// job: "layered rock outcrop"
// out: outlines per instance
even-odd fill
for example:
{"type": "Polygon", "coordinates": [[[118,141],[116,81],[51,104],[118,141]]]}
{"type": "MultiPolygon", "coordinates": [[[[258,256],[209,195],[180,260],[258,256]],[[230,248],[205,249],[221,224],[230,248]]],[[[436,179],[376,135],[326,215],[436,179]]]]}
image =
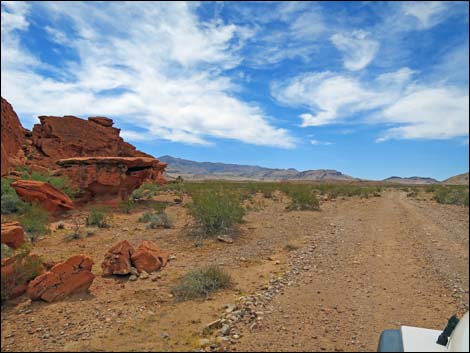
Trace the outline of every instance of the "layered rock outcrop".
{"type": "Polygon", "coordinates": [[[36,124],[31,132],[22,127],[16,114],[10,104],[2,98],[1,103],[2,113],[1,117],[2,125],[1,137],[2,145],[2,163],[1,170],[2,176],[12,172],[16,166],[28,166],[33,171],[44,173],[53,172],[58,175],[68,175],[75,186],[84,187],[84,192],[79,201],[89,201],[94,198],[111,199],[117,200],[128,195],[145,181],[154,181],[162,184],[166,182],[163,176],[166,163],[161,163],[151,156],[138,150],[120,137],[120,129],[113,127],[113,120],[105,117],[90,117],[86,120],[73,116],[58,117],[54,116],[39,116],[40,124],[36,124]],[[85,176],[91,172],[91,176],[85,176]],[[61,163],[57,164],[60,159],[61,163]]]}
{"type": "Polygon", "coordinates": [[[39,150],[33,156],[33,160],[36,164],[53,169],[57,168],[56,162],[61,159],[80,157],[92,157],[96,156],[105,157],[153,157],[137,150],[134,146],[124,141],[119,135],[120,129],[112,127],[113,123],[112,119],[101,117],[91,117],[86,120],[73,116],[55,117],[57,116],[40,116],[39,119],[41,123],[34,126],[32,132],[32,139],[33,145],[39,150]]]}
{"type": "Polygon", "coordinates": [[[48,183],[39,181],[29,180],[18,180],[10,184],[15,190],[18,195],[23,201],[32,203],[36,202],[40,204],[51,213],[58,213],[73,209],[73,204],[71,199],[64,193],[58,190],[48,183]]]}
{"type": "Polygon", "coordinates": [[[14,249],[20,247],[26,241],[23,229],[19,223],[20,222],[10,222],[6,223],[1,223],[1,243],[3,243],[14,249]]]}
{"type": "Polygon", "coordinates": [[[25,165],[25,155],[22,148],[25,141],[25,135],[27,131],[22,127],[17,115],[10,104],[2,97],[1,100],[1,174],[2,176],[13,170],[16,166],[25,165]]]}
{"type": "Polygon", "coordinates": [[[146,181],[156,181],[162,184],[166,182],[164,181],[163,174],[166,163],[161,163],[157,160],[153,158],[143,157],[79,157],[59,160],[57,163],[61,168],[55,175],[66,176],[72,180],[73,184],[82,191],[75,199],[79,202],[87,202],[91,200],[97,200],[105,202],[116,202],[128,198],[129,195],[146,181]]]}
{"type": "Polygon", "coordinates": [[[33,300],[43,300],[49,302],[57,301],[73,293],[78,293],[87,291],[91,285],[95,277],[91,272],[93,261],[89,256],[83,255],[76,255],[61,263],[54,266],[48,271],[37,277],[29,283],[27,290],[28,296],[33,300]]]}

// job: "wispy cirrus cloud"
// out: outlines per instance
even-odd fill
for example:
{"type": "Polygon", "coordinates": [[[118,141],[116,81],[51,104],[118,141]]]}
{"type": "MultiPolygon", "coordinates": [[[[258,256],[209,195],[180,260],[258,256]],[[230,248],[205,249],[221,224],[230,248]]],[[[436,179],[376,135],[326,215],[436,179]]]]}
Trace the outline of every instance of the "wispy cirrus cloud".
{"type": "Polygon", "coordinates": [[[336,48],[342,52],[344,59],[344,67],[349,70],[356,71],[365,68],[374,58],[379,48],[379,43],[375,40],[371,39],[368,32],[361,30],[356,30],[349,34],[337,33],[330,37],[332,42],[336,47],[336,48]]]}
{"type": "MultiPolygon", "coordinates": [[[[66,114],[87,115],[102,114],[120,119],[144,130],[143,136],[187,143],[206,144],[213,138],[232,139],[251,144],[289,148],[294,146],[294,140],[286,129],[275,127],[263,109],[254,103],[248,103],[236,97],[238,86],[223,71],[236,67],[242,59],[239,51],[251,33],[248,28],[225,23],[219,19],[203,21],[195,13],[195,5],[188,3],[138,3],[85,3],[71,2],[31,3],[21,7],[2,3],[2,79],[3,95],[12,102],[20,115],[35,116],[41,114],[62,115],[66,114]],[[49,21],[45,28],[52,41],[76,53],[79,59],[61,63],[60,78],[45,74],[41,69],[48,66],[36,55],[28,51],[22,43],[20,34],[28,29],[28,17],[31,7],[41,11],[49,21]]],[[[138,138],[135,133],[129,132],[127,137],[138,138]]]]}

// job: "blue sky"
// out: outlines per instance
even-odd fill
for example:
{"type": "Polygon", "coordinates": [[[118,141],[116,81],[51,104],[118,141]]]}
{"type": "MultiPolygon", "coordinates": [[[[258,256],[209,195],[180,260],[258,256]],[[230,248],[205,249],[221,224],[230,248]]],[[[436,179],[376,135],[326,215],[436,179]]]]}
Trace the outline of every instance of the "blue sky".
{"type": "Polygon", "coordinates": [[[257,165],[280,168],[312,169],[329,168],[360,178],[381,179],[391,176],[428,176],[440,179],[468,171],[469,145],[469,20],[468,2],[206,2],[202,3],[134,2],[2,2],[1,6],[1,93],[13,106],[25,127],[31,128],[39,115],[107,116],[113,118],[123,137],[144,151],[156,156],[166,155],[195,160],[257,165]]]}

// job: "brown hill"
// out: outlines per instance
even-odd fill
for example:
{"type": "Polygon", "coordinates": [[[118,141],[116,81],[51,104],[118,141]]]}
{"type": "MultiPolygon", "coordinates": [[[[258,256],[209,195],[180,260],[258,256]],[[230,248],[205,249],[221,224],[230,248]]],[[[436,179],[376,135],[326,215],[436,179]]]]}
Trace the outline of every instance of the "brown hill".
{"type": "Polygon", "coordinates": [[[441,182],[444,184],[453,185],[469,185],[469,172],[465,173],[463,173],[449,178],[441,182]]]}

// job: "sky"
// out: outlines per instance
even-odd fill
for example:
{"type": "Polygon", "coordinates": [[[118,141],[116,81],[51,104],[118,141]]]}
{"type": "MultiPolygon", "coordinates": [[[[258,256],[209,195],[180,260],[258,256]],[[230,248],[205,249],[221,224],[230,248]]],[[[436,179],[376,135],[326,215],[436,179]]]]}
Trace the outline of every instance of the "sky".
{"type": "Polygon", "coordinates": [[[334,169],[355,177],[378,180],[393,176],[427,176],[441,180],[469,170],[469,5],[465,2],[276,2],[18,2],[1,1],[1,95],[11,103],[25,127],[31,129],[41,115],[107,116],[113,119],[125,140],[156,157],[166,155],[193,160],[255,165],[275,168],[334,169]]]}

